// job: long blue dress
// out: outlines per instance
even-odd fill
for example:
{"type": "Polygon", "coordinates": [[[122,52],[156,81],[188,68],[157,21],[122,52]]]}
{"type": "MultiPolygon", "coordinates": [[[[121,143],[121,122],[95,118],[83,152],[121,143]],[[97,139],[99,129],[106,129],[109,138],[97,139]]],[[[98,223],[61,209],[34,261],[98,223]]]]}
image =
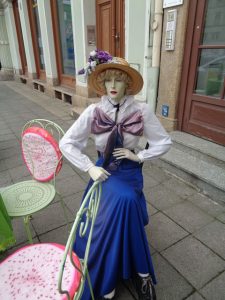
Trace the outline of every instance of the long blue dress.
{"type": "MultiPolygon", "coordinates": [[[[97,298],[111,292],[116,286],[119,280],[132,278],[135,273],[150,273],[154,283],[156,282],[153,266],[150,253],[144,226],[148,224],[148,216],[145,198],[143,192],[143,183],[142,168],[140,164],[136,162],[125,159],[123,159],[116,170],[108,170],[111,174],[107,180],[102,183],[102,194],[99,209],[94,228],[89,257],[88,263],[88,267],[95,297],[97,298]]],[[[79,257],[83,257],[87,239],[77,236],[74,249],[79,257]]],[[[89,288],[86,281],[82,300],[87,300],[91,299],[89,288]]],[[[104,158],[100,157],[95,165],[102,166],[104,158]]],[[[93,182],[89,182],[86,192],[92,183],[93,182]]]]}

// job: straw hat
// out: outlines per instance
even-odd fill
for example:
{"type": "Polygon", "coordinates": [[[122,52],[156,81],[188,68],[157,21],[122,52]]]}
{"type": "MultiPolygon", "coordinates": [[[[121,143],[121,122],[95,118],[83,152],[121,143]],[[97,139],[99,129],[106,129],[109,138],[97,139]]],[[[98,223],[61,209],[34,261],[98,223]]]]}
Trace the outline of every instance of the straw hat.
{"type": "Polygon", "coordinates": [[[97,81],[97,78],[100,73],[108,69],[115,69],[123,71],[129,75],[132,81],[129,87],[129,89],[134,96],[136,94],[142,89],[143,85],[143,79],[140,73],[129,65],[129,64],[125,59],[117,57],[113,57],[109,62],[98,64],[88,77],[88,82],[91,88],[97,93],[101,95],[103,95],[105,92],[102,88],[97,81]]]}

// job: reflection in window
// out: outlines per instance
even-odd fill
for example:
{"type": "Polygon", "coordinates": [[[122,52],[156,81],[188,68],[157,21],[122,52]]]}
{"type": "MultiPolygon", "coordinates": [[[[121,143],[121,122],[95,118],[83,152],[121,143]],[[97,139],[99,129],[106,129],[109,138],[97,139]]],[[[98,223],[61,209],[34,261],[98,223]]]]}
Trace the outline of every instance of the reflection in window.
{"type": "Polygon", "coordinates": [[[59,25],[60,37],[61,48],[63,69],[63,73],[69,75],[75,76],[75,67],[74,48],[73,37],[72,24],[71,5],[71,1],[69,0],[57,0],[58,16],[59,25]]]}
{"type": "Polygon", "coordinates": [[[32,3],[33,7],[33,11],[34,15],[36,31],[38,46],[39,50],[40,66],[41,69],[45,69],[45,64],[44,60],[43,47],[41,35],[40,23],[38,11],[37,0],[33,0],[32,3]]]}
{"type": "Polygon", "coordinates": [[[224,16],[225,6],[225,1],[212,0],[208,0],[207,3],[207,8],[205,22],[205,28],[204,28],[202,44],[205,45],[225,45],[225,20],[224,16]]]}
{"type": "Polygon", "coordinates": [[[220,97],[222,93],[224,79],[225,73],[225,49],[202,49],[200,57],[200,61],[197,72],[197,82],[195,91],[196,93],[216,97],[220,97]]]}

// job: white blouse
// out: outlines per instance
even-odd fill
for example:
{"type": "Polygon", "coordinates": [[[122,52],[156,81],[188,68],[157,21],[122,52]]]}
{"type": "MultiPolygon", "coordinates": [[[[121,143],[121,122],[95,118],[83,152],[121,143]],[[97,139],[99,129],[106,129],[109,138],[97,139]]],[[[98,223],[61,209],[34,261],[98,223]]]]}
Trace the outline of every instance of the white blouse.
{"type": "MultiPolygon", "coordinates": [[[[63,154],[70,162],[81,170],[88,171],[90,167],[94,166],[94,163],[90,160],[88,156],[81,152],[86,147],[88,139],[91,133],[91,125],[93,118],[93,113],[95,108],[98,107],[104,111],[111,119],[115,119],[116,108],[112,106],[117,103],[111,99],[108,100],[108,96],[102,96],[101,100],[99,103],[88,106],[66,133],[61,140],[59,145],[63,154]]],[[[147,140],[149,144],[149,148],[138,152],[137,155],[141,161],[150,160],[157,158],[165,153],[170,149],[170,145],[172,144],[171,139],[155,115],[150,111],[149,106],[145,103],[140,103],[134,100],[134,96],[125,96],[120,102],[120,108],[118,113],[117,122],[120,122],[123,118],[128,116],[139,109],[142,114],[144,125],[143,135],[147,140]]],[[[124,141],[123,142],[123,147],[129,149],[135,149],[138,145],[141,136],[135,136],[129,133],[123,132],[124,141]]],[[[103,133],[94,135],[96,148],[99,152],[104,152],[110,132],[103,133]]]]}

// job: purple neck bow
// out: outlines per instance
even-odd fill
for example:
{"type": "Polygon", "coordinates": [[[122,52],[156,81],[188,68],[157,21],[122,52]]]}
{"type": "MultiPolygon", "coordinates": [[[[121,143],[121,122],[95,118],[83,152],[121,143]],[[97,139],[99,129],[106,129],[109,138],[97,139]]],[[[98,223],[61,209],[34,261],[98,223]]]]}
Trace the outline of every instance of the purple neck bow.
{"type": "Polygon", "coordinates": [[[117,137],[121,142],[121,148],[123,145],[123,132],[126,132],[136,136],[141,136],[143,133],[143,129],[144,127],[142,115],[140,111],[137,111],[124,118],[118,123],[116,123],[105,113],[100,108],[96,107],[94,113],[93,120],[91,126],[91,133],[99,134],[111,131],[110,135],[109,135],[106,147],[104,153],[104,157],[105,161],[108,161],[116,145],[117,137]]]}

